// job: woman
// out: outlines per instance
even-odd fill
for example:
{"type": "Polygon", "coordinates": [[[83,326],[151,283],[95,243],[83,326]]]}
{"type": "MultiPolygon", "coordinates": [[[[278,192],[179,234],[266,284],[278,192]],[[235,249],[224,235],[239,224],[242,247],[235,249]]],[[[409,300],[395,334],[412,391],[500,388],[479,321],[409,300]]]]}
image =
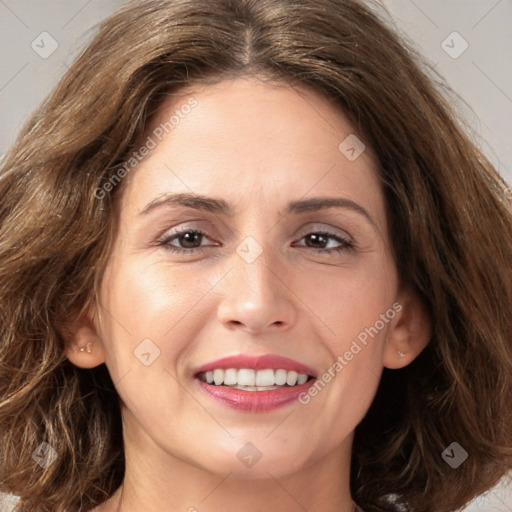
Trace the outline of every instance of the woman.
{"type": "Polygon", "coordinates": [[[462,131],[449,106],[415,61],[414,52],[360,1],[308,0],[152,0],[133,2],[103,23],[97,36],[26,125],[2,166],[0,185],[2,291],[0,417],[2,491],[20,495],[19,511],[255,511],[272,509],[287,511],[454,511],[494,485],[511,467],[511,425],[512,361],[509,318],[512,307],[512,217],[507,186],[462,131]]]}

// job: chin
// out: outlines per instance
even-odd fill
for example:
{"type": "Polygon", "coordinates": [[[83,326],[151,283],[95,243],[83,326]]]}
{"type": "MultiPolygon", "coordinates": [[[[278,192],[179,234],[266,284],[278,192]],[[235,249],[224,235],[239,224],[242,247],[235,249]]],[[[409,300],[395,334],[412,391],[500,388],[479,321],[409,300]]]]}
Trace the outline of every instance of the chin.
{"type": "Polygon", "coordinates": [[[281,478],[299,471],[304,468],[306,462],[301,457],[300,461],[296,456],[292,456],[289,452],[277,453],[275,449],[270,448],[264,449],[259,454],[253,446],[247,444],[240,450],[230,453],[224,451],[216,456],[214,453],[210,454],[210,459],[206,465],[202,464],[203,468],[210,472],[218,475],[224,477],[229,474],[230,479],[253,480],[267,479],[272,477],[277,478],[281,478]]]}

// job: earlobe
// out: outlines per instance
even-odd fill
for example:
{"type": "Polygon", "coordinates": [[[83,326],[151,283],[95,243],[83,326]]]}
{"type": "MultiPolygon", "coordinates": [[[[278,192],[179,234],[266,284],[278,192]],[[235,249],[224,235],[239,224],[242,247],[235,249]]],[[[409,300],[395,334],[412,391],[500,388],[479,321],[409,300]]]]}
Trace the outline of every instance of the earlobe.
{"type": "Polygon", "coordinates": [[[383,363],[385,367],[392,369],[402,368],[408,365],[417,357],[430,341],[432,329],[430,316],[425,305],[418,295],[411,291],[407,291],[400,294],[398,302],[401,307],[389,332],[385,347],[383,363]]]}
{"type": "Polygon", "coordinates": [[[105,357],[103,344],[92,321],[86,314],[82,314],[66,322],[66,328],[62,334],[65,340],[65,353],[69,360],[76,366],[83,368],[93,368],[105,362],[105,357]]]}

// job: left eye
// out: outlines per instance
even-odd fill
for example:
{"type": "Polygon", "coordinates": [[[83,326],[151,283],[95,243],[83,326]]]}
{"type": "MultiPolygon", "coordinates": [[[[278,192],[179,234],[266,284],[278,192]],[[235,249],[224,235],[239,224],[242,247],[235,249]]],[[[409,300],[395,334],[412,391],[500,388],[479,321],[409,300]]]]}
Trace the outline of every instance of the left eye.
{"type": "MultiPolygon", "coordinates": [[[[327,254],[334,253],[347,252],[354,249],[354,244],[350,240],[339,235],[327,232],[310,232],[299,240],[306,240],[306,244],[301,244],[295,243],[294,246],[310,248],[314,252],[327,254]],[[331,245],[334,240],[334,247],[331,245]],[[331,247],[327,247],[330,243],[331,247]]],[[[203,251],[205,247],[211,247],[211,245],[201,243],[203,239],[208,238],[208,235],[202,231],[189,229],[181,232],[172,234],[162,239],[158,243],[173,252],[180,253],[191,253],[203,251]],[[174,245],[174,241],[178,241],[181,247],[174,245]]]]}
{"type": "Polygon", "coordinates": [[[305,246],[312,248],[314,252],[325,253],[337,253],[354,249],[354,244],[350,240],[339,235],[337,235],[327,232],[313,232],[306,235],[301,239],[306,239],[307,241],[305,246]],[[329,240],[334,240],[338,245],[338,247],[334,247],[326,248],[325,246],[329,245],[329,240]],[[320,248],[315,247],[315,243],[324,246],[320,248]],[[313,247],[310,245],[313,244],[313,247]]]}

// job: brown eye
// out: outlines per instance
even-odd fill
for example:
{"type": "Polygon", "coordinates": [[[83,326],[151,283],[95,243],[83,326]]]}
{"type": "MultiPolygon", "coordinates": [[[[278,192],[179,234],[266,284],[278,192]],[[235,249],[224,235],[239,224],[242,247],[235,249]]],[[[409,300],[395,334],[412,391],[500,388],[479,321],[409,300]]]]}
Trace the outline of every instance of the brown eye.
{"type": "Polygon", "coordinates": [[[316,252],[325,254],[334,253],[347,252],[354,249],[354,244],[347,239],[329,232],[313,232],[304,236],[301,240],[306,240],[305,245],[301,244],[295,246],[299,246],[311,248],[316,252]],[[334,247],[326,248],[326,246],[330,244],[330,240],[334,240],[338,247],[334,247]]]}
{"type": "Polygon", "coordinates": [[[202,243],[203,239],[208,238],[207,234],[199,230],[186,229],[180,232],[171,233],[158,242],[161,245],[172,252],[185,253],[192,253],[201,251],[206,247],[202,243]]]}
{"type": "Polygon", "coordinates": [[[183,248],[195,248],[199,241],[199,246],[201,245],[201,241],[203,236],[202,234],[196,231],[189,231],[176,236],[174,238],[179,241],[183,248]]]}
{"type": "Polygon", "coordinates": [[[306,241],[306,245],[309,247],[317,248],[318,245],[322,246],[319,248],[325,248],[325,247],[328,242],[329,237],[323,234],[319,233],[311,233],[305,237],[306,241]]]}

